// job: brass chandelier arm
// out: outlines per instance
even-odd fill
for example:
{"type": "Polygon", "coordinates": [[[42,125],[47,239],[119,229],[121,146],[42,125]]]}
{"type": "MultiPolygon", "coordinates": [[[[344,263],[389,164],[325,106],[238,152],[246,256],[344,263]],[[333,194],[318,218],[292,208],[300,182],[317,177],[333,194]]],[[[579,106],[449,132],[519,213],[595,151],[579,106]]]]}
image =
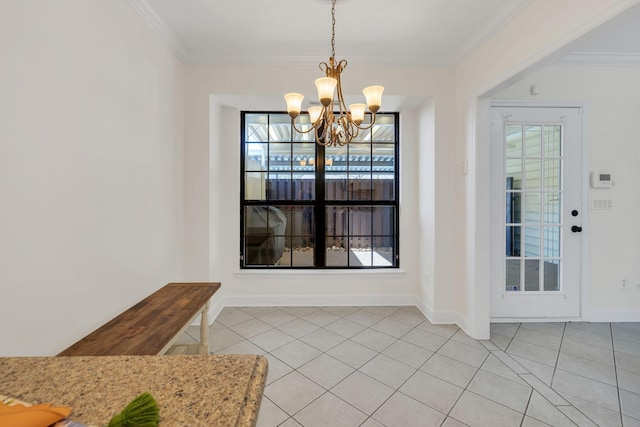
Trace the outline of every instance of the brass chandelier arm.
{"type": "Polygon", "coordinates": [[[345,59],[335,61],[335,10],[336,0],[332,0],[331,17],[331,55],[328,62],[319,62],[319,69],[324,72],[325,77],[316,79],[316,85],[321,108],[315,106],[310,109],[311,117],[316,119],[307,130],[300,130],[295,122],[295,118],[300,114],[301,106],[304,96],[299,93],[289,93],[284,96],[287,103],[287,110],[292,119],[293,128],[299,133],[308,133],[315,129],[316,143],[325,146],[342,146],[347,144],[359,135],[359,131],[371,129],[376,120],[376,113],[380,108],[382,93],[384,89],[382,86],[369,86],[363,90],[366,100],[366,104],[358,103],[347,106],[344,97],[341,82],[341,74],[348,64],[345,59]],[[371,115],[371,122],[363,125],[366,107],[371,115]],[[338,96],[336,101],[334,95],[338,96]]]}

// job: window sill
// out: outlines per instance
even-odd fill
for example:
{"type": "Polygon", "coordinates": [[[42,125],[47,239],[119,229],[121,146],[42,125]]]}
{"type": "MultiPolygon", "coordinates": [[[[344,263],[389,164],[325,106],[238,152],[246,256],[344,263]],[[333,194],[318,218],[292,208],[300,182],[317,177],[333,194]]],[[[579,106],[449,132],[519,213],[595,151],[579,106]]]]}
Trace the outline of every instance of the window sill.
{"type": "Polygon", "coordinates": [[[235,276],[239,278],[254,278],[260,276],[278,277],[317,276],[348,276],[352,275],[363,276],[405,277],[406,271],[399,269],[386,268],[376,269],[316,269],[300,270],[268,269],[264,269],[254,269],[236,270],[235,276]]]}

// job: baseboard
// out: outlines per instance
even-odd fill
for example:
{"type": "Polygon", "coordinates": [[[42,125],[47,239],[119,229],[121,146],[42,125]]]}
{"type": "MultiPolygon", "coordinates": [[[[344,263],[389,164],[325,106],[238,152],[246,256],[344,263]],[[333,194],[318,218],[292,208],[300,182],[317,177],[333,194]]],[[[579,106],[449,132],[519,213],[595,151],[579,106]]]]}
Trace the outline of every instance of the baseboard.
{"type": "Polygon", "coordinates": [[[584,318],[585,321],[594,322],[640,322],[640,311],[615,311],[611,312],[601,311],[590,311],[584,318]]]}
{"type": "Polygon", "coordinates": [[[435,324],[456,324],[466,332],[467,324],[466,319],[458,313],[452,312],[434,312],[417,295],[352,295],[348,296],[326,295],[263,295],[253,296],[222,296],[216,299],[211,305],[208,313],[209,321],[213,322],[224,307],[256,307],[317,306],[414,306],[420,310],[429,321],[435,324]]]}

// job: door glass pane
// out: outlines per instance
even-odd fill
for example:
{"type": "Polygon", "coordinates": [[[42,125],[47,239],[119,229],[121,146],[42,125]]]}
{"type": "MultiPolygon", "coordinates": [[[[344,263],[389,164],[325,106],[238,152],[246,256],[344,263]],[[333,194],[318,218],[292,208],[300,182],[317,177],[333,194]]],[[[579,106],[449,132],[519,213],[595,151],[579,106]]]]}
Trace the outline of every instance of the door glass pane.
{"type": "Polygon", "coordinates": [[[542,209],[541,202],[541,193],[537,192],[524,193],[525,204],[524,217],[524,222],[530,224],[535,224],[540,222],[541,218],[541,213],[542,209]]]}
{"type": "Polygon", "coordinates": [[[505,291],[516,291],[520,290],[521,276],[521,264],[520,259],[506,259],[505,282],[505,291]]]}
{"type": "Polygon", "coordinates": [[[521,204],[522,194],[519,192],[506,192],[506,223],[509,224],[513,223],[516,224],[521,222],[521,204]]]}
{"type": "Polygon", "coordinates": [[[543,228],[544,236],[544,254],[545,258],[560,258],[560,245],[561,227],[557,226],[546,226],[543,228]]]}
{"type": "Polygon", "coordinates": [[[526,137],[525,146],[525,157],[535,157],[539,158],[541,156],[542,146],[542,126],[537,125],[535,126],[527,126],[525,133],[526,137]]]}
{"type": "Polygon", "coordinates": [[[544,193],[544,222],[547,224],[560,224],[560,193],[544,193]]]}
{"type": "Polygon", "coordinates": [[[550,191],[560,191],[561,163],[561,159],[545,159],[544,164],[544,184],[545,190],[550,191]]]}
{"type": "Polygon", "coordinates": [[[544,138],[545,153],[545,157],[549,158],[552,157],[561,157],[561,126],[557,125],[545,125],[544,138]]]}
{"type": "Polygon", "coordinates": [[[506,157],[522,157],[522,136],[522,125],[507,125],[505,129],[506,139],[506,157]]]}
{"type": "Polygon", "coordinates": [[[540,266],[540,259],[526,259],[525,262],[525,291],[540,291],[540,278],[539,274],[540,266]]]}
{"type": "Polygon", "coordinates": [[[540,257],[540,227],[532,227],[524,227],[524,245],[525,257],[540,257]]]}
{"type": "Polygon", "coordinates": [[[286,170],[288,171],[292,169],[291,152],[292,144],[288,143],[269,143],[269,171],[279,171],[286,170]]]}
{"type": "Polygon", "coordinates": [[[544,291],[560,291],[560,260],[545,260],[544,265],[544,291]]]}
{"type": "Polygon", "coordinates": [[[541,159],[527,159],[524,161],[525,165],[525,181],[524,188],[529,189],[539,189],[541,186],[541,159]]]}
{"type": "Polygon", "coordinates": [[[522,159],[506,159],[506,185],[507,189],[522,189],[522,159]]]}
{"type": "Polygon", "coordinates": [[[517,226],[507,226],[506,229],[506,256],[511,257],[516,256],[520,256],[521,252],[520,246],[521,240],[521,227],[517,226]]]}

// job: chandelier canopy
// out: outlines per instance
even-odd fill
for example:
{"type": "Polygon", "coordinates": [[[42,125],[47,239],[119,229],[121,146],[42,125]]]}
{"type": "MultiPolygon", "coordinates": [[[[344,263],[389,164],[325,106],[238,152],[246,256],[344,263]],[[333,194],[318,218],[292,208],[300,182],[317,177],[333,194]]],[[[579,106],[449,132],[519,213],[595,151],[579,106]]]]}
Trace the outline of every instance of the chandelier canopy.
{"type": "Polygon", "coordinates": [[[347,65],[347,61],[343,59],[339,61],[335,61],[335,8],[336,0],[332,0],[331,16],[332,20],[331,55],[328,63],[322,61],[318,66],[325,73],[325,77],[317,78],[315,83],[321,105],[311,106],[308,109],[311,127],[306,130],[297,128],[295,120],[301,112],[304,96],[299,93],[288,93],[284,95],[286,101],[288,114],[290,115],[293,127],[299,133],[315,132],[317,143],[326,146],[341,146],[347,144],[363,130],[370,129],[375,122],[376,112],[380,109],[382,94],[385,89],[381,86],[369,86],[363,90],[366,100],[366,105],[361,103],[352,104],[347,107],[343,96],[341,82],[341,74],[347,65]],[[363,124],[366,108],[372,113],[371,122],[363,124]],[[337,98],[336,102],[334,96],[337,92],[337,98]]]}

